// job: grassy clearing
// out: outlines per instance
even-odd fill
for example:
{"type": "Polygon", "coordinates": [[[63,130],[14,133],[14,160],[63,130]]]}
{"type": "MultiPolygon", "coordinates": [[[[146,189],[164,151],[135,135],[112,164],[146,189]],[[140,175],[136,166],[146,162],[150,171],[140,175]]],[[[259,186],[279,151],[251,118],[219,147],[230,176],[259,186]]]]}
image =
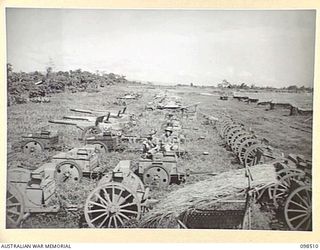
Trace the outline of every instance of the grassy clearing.
{"type": "MultiPolygon", "coordinates": [[[[203,112],[218,117],[228,114],[240,120],[259,135],[268,139],[271,145],[281,152],[302,154],[310,158],[312,153],[312,138],[311,134],[289,128],[289,125],[294,124],[298,126],[311,126],[313,121],[303,122],[309,117],[301,116],[288,116],[289,110],[279,110],[265,111],[265,107],[259,107],[254,104],[248,104],[231,99],[227,101],[220,101],[217,96],[204,96],[199,94],[207,89],[186,88],[168,89],[161,87],[153,89],[142,86],[110,86],[96,93],[88,93],[82,92],[57,94],[51,97],[51,102],[40,104],[31,102],[23,105],[16,105],[8,107],[8,151],[12,150],[15,144],[20,141],[21,136],[35,131],[44,126],[48,126],[52,129],[59,130],[62,136],[61,143],[73,148],[83,145],[78,139],[80,131],[76,127],[50,124],[46,121],[53,119],[60,119],[65,115],[75,115],[68,109],[72,108],[118,110],[120,107],[114,104],[116,97],[125,92],[135,91],[143,93],[142,98],[129,104],[128,113],[134,113],[139,119],[137,126],[127,133],[136,134],[146,134],[152,127],[158,131],[158,135],[162,134],[161,125],[164,121],[164,111],[144,111],[146,103],[152,100],[153,96],[162,91],[168,91],[168,94],[173,93],[182,97],[182,102],[186,104],[192,104],[200,101],[199,109],[203,112]]],[[[202,120],[199,116],[195,121],[183,121],[185,127],[190,128],[185,130],[187,141],[186,147],[190,154],[189,159],[179,159],[178,163],[193,171],[209,171],[219,173],[242,167],[235,162],[235,157],[222,146],[222,141],[214,127],[202,124],[202,120]],[[209,155],[202,155],[205,150],[209,155]],[[206,139],[199,139],[202,135],[206,139]]],[[[81,207],[84,203],[87,195],[96,185],[95,181],[84,180],[80,185],[59,189],[62,201],[68,204],[76,205],[80,208],[78,212],[68,212],[63,209],[57,214],[43,214],[33,215],[24,223],[23,227],[77,228],[82,211],[81,207]]],[[[113,152],[101,158],[101,170],[106,171],[112,170],[120,160],[130,159],[136,162],[139,158],[139,153],[126,152],[122,153],[113,152]]],[[[34,168],[45,162],[50,161],[50,157],[58,153],[54,150],[38,158],[30,158],[21,153],[17,154],[15,158],[8,161],[8,167],[24,164],[25,167],[34,168]]],[[[253,223],[255,229],[280,229],[279,223],[272,223],[270,211],[263,211],[255,204],[253,223]]],[[[162,199],[172,192],[193,183],[211,178],[210,176],[202,175],[189,176],[186,183],[179,185],[172,185],[164,190],[152,192],[152,198],[162,199]]]]}

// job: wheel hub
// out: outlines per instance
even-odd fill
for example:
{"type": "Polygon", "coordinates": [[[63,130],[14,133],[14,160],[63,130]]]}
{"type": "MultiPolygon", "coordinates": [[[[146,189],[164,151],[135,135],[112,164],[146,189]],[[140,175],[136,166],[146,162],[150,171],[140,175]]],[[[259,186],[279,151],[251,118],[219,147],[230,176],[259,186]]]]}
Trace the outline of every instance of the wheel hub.
{"type": "Polygon", "coordinates": [[[119,212],[119,207],[116,205],[112,204],[109,208],[111,214],[115,214],[119,212]]]}

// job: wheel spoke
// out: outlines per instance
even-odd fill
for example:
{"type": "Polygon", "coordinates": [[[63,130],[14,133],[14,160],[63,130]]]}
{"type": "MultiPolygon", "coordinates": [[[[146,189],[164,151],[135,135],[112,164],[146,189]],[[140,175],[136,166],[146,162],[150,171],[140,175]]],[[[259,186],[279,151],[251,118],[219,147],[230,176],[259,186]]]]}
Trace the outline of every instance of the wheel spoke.
{"type": "Polygon", "coordinates": [[[129,204],[124,204],[118,207],[122,208],[134,205],[138,205],[135,203],[127,203],[129,204]]]}
{"type": "Polygon", "coordinates": [[[124,209],[120,209],[121,212],[135,214],[139,214],[137,213],[139,212],[130,210],[124,209]]]}
{"type": "Polygon", "coordinates": [[[112,193],[111,200],[112,198],[112,203],[115,203],[115,188],[116,187],[112,186],[112,193]]]}
{"type": "Polygon", "coordinates": [[[301,221],[296,227],[297,229],[300,228],[301,225],[302,227],[303,223],[304,223],[308,220],[309,216],[306,216],[305,218],[301,220],[301,221]]]}
{"type": "Polygon", "coordinates": [[[102,217],[106,215],[108,215],[109,212],[108,211],[103,213],[91,220],[92,223],[102,217]]]}
{"type": "Polygon", "coordinates": [[[298,219],[306,216],[306,214],[301,214],[299,215],[298,215],[294,217],[289,219],[290,223],[291,222],[298,219]]]}
{"type": "Polygon", "coordinates": [[[120,221],[121,226],[125,225],[124,224],[123,220],[121,218],[118,214],[116,214],[116,218],[120,221]]]}
{"type": "Polygon", "coordinates": [[[116,228],[118,228],[117,219],[116,221],[116,216],[111,217],[113,218],[114,222],[115,229],[116,228]]]}
{"type": "Polygon", "coordinates": [[[302,200],[304,204],[308,207],[310,205],[306,202],[308,201],[304,201],[306,200],[298,193],[296,195],[300,198],[301,202],[302,200]]]}
{"type": "Polygon", "coordinates": [[[310,206],[312,202],[311,199],[310,195],[308,190],[305,190],[306,195],[308,204],[308,206],[310,206]]]}
{"type": "Polygon", "coordinates": [[[20,215],[20,213],[15,211],[13,211],[9,209],[7,209],[7,212],[12,213],[10,214],[20,215]]]}
{"type": "Polygon", "coordinates": [[[105,199],[102,198],[99,193],[95,193],[95,194],[99,199],[99,200],[105,204],[107,207],[108,205],[108,204],[105,199]]]}
{"type": "Polygon", "coordinates": [[[16,224],[18,222],[16,221],[12,218],[9,216],[5,217],[11,221],[11,223],[16,224]]]}
{"type": "Polygon", "coordinates": [[[19,203],[11,203],[6,205],[7,207],[18,206],[21,204],[19,203]]]}
{"type": "Polygon", "coordinates": [[[111,226],[112,218],[114,217],[111,216],[108,223],[108,228],[112,227],[111,226]]]}
{"type": "Polygon", "coordinates": [[[124,214],[120,212],[119,211],[118,215],[121,216],[125,219],[129,221],[131,219],[128,217],[124,214]]]}
{"type": "Polygon", "coordinates": [[[123,199],[124,200],[120,203],[118,204],[121,205],[131,196],[133,195],[130,193],[123,199]]]}
{"type": "Polygon", "coordinates": [[[303,213],[307,213],[307,211],[306,210],[294,209],[289,209],[286,211],[290,212],[294,212],[303,213]]]}
{"type": "Polygon", "coordinates": [[[121,198],[122,192],[123,194],[124,189],[121,189],[119,195],[118,193],[118,198],[116,203],[119,205],[119,202],[121,198]]]}
{"type": "Polygon", "coordinates": [[[305,210],[307,210],[307,207],[303,206],[303,205],[292,200],[289,202],[292,203],[298,206],[299,206],[305,210]]]}
{"type": "Polygon", "coordinates": [[[113,203],[110,199],[109,194],[106,190],[107,189],[102,188],[104,189],[102,189],[105,195],[105,196],[110,204],[114,204],[113,203]]]}
{"type": "Polygon", "coordinates": [[[109,214],[107,214],[107,215],[104,219],[99,225],[98,228],[101,228],[106,222],[109,217],[109,214]]]}

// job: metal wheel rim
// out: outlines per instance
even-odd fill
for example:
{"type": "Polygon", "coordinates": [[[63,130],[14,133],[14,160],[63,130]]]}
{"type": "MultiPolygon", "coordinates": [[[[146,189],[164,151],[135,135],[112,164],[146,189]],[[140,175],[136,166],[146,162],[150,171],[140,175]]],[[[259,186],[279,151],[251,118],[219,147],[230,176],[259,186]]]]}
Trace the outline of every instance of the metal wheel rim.
{"type": "Polygon", "coordinates": [[[24,144],[23,148],[23,152],[27,154],[39,154],[43,151],[43,147],[40,142],[36,141],[28,141],[28,142],[24,144]]]}
{"type": "Polygon", "coordinates": [[[144,184],[149,186],[154,187],[160,188],[167,187],[170,183],[170,176],[169,174],[163,167],[159,166],[151,166],[144,171],[143,176],[143,180],[144,184]]]}
{"type": "Polygon", "coordinates": [[[76,183],[81,181],[82,176],[82,172],[75,162],[63,162],[59,164],[58,164],[56,168],[55,174],[56,180],[60,183],[65,183],[69,182],[76,183]]]}
{"type": "Polygon", "coordinates": [[[89,226],[93,228],[101,228],[105,227],[110,228],[114,228],[123,227],[125,223],[133,219],[139,220],[141,212],[141,207],[140,202],[135,194],[128,188],[120,183],[115,183],[115,182],[100,186],[93,190],[88,197],[86,201],[85,208],[85,218],[89,226]]]}

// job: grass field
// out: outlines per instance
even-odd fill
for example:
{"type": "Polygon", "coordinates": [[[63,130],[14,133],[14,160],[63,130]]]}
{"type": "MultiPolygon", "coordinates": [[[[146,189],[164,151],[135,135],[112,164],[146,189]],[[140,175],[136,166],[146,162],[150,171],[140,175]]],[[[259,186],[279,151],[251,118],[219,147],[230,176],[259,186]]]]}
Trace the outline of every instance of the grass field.
{"type": "MultiPolygon", "coordinates": [[[[56,94],[50,98],[51,102],[39,104],[30,102],[26,104],[10,106],[7,111],[8,123],[7,139],[8,143],[8,152],[13,151],[23,135],[36,131],[45,126],[58,130],[62,136],[60,142],[68,148],[81,146],[82,142],[78,140],[80,131],[75,127],[47,123],[51,119],[60,119],[65,115],[73,115],[69,108],[118,110],[120,107],[114,104],[116,98],[124,92],[134,91],[142,93],[142,98],[131,102],[128,106],[127,112],[135,114],[140,120],[130,133],[145,134],[152,128],[158,130],[158,136],[162,133],[160,125],[164,122],[164,111],[145,111],[145,105],[152,100],[154,95],[163,92],[180,96],[183,103],[187,105],[199,102],[199,111],[217,117],[222,117],[227,114],[243,122],[247,128],[252,130],[269,141],[270,145],[280,153],[288,154],[290,153],[301,154],[310,159],[312,155],[312,134],[296,128],[312,128],[312,120],[307,116],[289,116],[289,110],[279,109],[266,111],[265,107],[244,103],[231,98],[226,101],[219,100],[219,96],[211,96],[199,95],[204,92],[210,92],[210,89],[182,87],[173,89],[164,87],[151,88],[143,85],[134,86],[112,86],[101,89],[95,93],[88,93],[84,92],[56,94]]],[[[178,163],[193,171],[209,171],[220,173],[228,170],[241,168],[240,164],[236,163],[234,155],[223,147],[223,142],[213,126],[204,125],[200,117],[193,121],[185,121],[183,126],[187,128],[185,132],[188,141],[186,146],[191,156],[187,159],[179,159],[178,163]],[[202,155],[205,150],[209,155],[202,155]],[[206,138],[200,140],[201,135],[206,138]]],[[[63,209],[57,214],[42,214],[32,215],[23,223],[23,227],[77,228],[82,212],[82,206],[88,194],[97,183],[93,180],[84,179],[80,184],[69,187],[59,188],[64,205],[75,205],[79,207],[78,211],[68,212],[63,209]]],[[[254,210],[253,229],[287,229],[280,218],[275,218],[275,214],[266,207],[261,207],[257,203],[254,210]]],[[[36,158],[28,157],[22,153],[18,153],[14,158],[8,160],[8,167],[20,165],[33,169],[45,162],[50,161],[50,157],[58,152],[53,150],[40,157],[36,158]]],[[[115,167],[119,160],[129,159],[135,162],[139,159],[139,153],[127,152],[121,153],[113,152],[101,158],[101,168],[105,171],[110,171],[115,167]]],[[[190,176],[183,185],[173,185],[164,190],[152,193],[152,198],[161,199],[170,192],[185,186],[211,177],[204,175],[190,176]]],[[[297,102],[312,102],[312,96],[295,95],[297,102]]]]}

